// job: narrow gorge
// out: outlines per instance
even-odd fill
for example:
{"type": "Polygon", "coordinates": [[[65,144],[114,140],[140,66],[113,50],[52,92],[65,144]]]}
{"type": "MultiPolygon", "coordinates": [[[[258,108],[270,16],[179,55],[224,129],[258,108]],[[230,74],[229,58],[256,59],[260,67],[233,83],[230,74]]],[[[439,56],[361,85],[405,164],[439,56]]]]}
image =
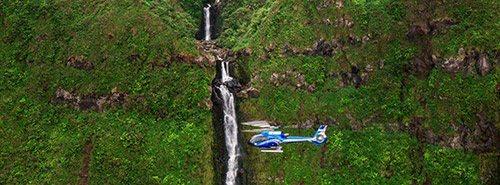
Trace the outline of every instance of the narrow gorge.
{"type": "MultiPolygon", "coordinates": [[[[240,176],[242,175],[240,167],[241,155],[243,149],[239,144],[239,132],[236,111],[236,98],[234,94],[238,91],[239,84],[238,80],[230,76],[230,62],[220,56],[229,57],[229,53],[230,49],[221,48],[217,46],[215,41],[212,41],[212,35],[215,35],[213,22],[216,22],[218,18],[213,16],[211,17],[212,12],[215,12],[215,15],[220,14],[221,6],[218,0],[212,4],[208,3],[203,7],[204,22],[204,40],[200,41],[202,50],[208,55],[204,58],[211,58],[215,57],[216,61],[216,68],[218,69],[212,84],[212,101],[215,106],[213,111],[215,114],[214,127],[219,131],[221,127],[224,132],[216,132],[214,137],[217,145],[225,145],[225,151],[215,150],[217,153],[214,161],[222,160],[216,156],[223,156],[224,165],[214,163],[214,170],[218,173],[222,172],[221,167],[224,169],[224,175],[215,174],[215,182],[222,183],[229,185],[239,184],[243,183],[240,176]],[[223,135],[224,141],[221,140],[221,135],[223,135]],[[211,9],[214,6],[218,8],[211,9]]],[[[216,146],[214,148],[221,148],[216,146]]]]}

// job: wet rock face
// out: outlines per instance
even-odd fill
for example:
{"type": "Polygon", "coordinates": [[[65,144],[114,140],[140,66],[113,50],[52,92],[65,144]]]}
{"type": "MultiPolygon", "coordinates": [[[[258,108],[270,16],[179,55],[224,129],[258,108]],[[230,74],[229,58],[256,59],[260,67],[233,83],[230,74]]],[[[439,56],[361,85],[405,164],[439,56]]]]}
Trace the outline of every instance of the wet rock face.
{"type": "Polygon", "coordinates": [[[242,56],[249,56],[252,52],[253,51],[249,48],[242,49],[237,51],[233,51],[227,48],[223,48],[217,45],[214,41],[210,40],[210,41],[209,41],[202,40],[198,41],[198,48],[200,52],[205,53],[203,56],[200,56],[194,59],[194,63],[199,64],[203,64],[204,66],[208,66],[212,67],[216,66],[218,60],[222,59],[222,58],[226,61],[231,62],[242,56]]]}
{"type": "Polygon", "coordinates": [[[223,83],[227,86],[227,88],[233,93],[237,93],[241,91],[242,90],[242,86],[237,79],[233,78],[233,80],[226,82],[223,83]]]}
{"type": "Polygon", "coordinates": [[[75,69],[84,70],[88,71],[94,69],[94,63],[90,61],[86,60],[85,60],[83,56],[79,56],[75,57],[76,56],[72,56],[67,59],[67,67],[74,67],[75,69]]]}
{"type": "Polygon", "coordinates": [[[89,110],[93,108],[98,112],[105,112],[105,104],[109,104],[124,103],[126,100],[127,96],[126,94],[114,93],[109,96],[103,96],[98,98],[94,97],[81,97],[73,93],[67,91],[61,88],[56,91],[56,103],[61,103],[65,105],[72,104],[75,110],[89,110]]]}
{"type": "MultiPolygon", "coordinates": [[[[235,93],[236,94],[243,90],[242,86],[236,78],[233,78],[232,80],[225,82],[221,82],[223,81],[219,78],[215,78],[212,82],[212,89],[214,90],[219,89],[217,88],[223,84],[228,88],[231,93],[235,93]]],[[[221,94],[216,91],[212,91],[218,94],[221,94]]]]}

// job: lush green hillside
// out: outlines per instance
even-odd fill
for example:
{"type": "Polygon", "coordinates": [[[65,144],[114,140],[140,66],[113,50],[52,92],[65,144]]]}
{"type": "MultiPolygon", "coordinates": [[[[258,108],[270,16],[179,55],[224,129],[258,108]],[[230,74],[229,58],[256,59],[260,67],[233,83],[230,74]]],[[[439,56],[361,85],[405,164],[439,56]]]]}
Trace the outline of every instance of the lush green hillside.
{"type": "Polygon", "coordinates": [[[327,131],[331,138],[327,144],[319,148],[310,144],[284,146],[285,154],[260,154],[254,149],[248,147],[250,182],[260,184],[276,183],[295,184],[401,184],[423,183],[442,184],[446,183],[461,184],[494,183],[500,181],[494,174],[498,172],[498,149],[500,121],[500,65],[499,44],[500,14],[498,1],[338,1],[320,1],[239,1],[228,3],[223,12],[224,26],[219,43],[237,50],[250,48],[250,56],[238,59],[237,71],[244,82],[260,91],[258,98],[240,100],[240,117],[244,120],[269,120],[281,125],[293,125],[307,122],[314,123],[313,128],[297,131],[290,129],[284,130],[295,134],[312,135],[319,124],[340,125],[327,131]],[[483,60],[492,67],[488,69],[480,67],[483,60]]]}
{"type": "Polygon", "coordinates": [[[211,184],[213,178],[212,167],[212,113],[205,103],[211,95],[208,86],[215,73],[213,69],[200,66],[190,62],[198,54],[194,38],[200,20],[198,6],[200,1],[184,2],[171,1],[1,1],[0,84],[0,184],[84,184],[149,184],[166,183],[211,184]]]}
{"type": "MultiPolygon", "coordinates": [[[[285,145],[281,154],[260,153],[254,148],[245,145],[243,179],[250,184],[499,184],[500,74],[500,2],[493,0],[416,0],[344,0],[299,1],[295,0],[221,0],[216,28],[221,30],[215,44],[235,52],[229,52],[215,47],[216,52],[236,58],[232,66],[244,89],[238,96],[238,116],[240,120],[269,120],[278,125],[304,127],[300,129],[283,128],[292,135],[312,135],[319,125],[328,124],[328,142],[319,147],[309,143],[285,145]]],[[[56,0],[36,1],[18,1],[6,0],[0,2],[0,165],[0,184],[213,184],[220,181],[219,166],[220,148],[216,142],[210,98],[210,84],[215,75],[214,56],[207,52],[214,49],[211,42],[197,42],[194,37],[202,25],[202,0],[69,1],[56,0]]],[[[252,135],[245,132],[241,137],[245,141],[252,135]]]]}

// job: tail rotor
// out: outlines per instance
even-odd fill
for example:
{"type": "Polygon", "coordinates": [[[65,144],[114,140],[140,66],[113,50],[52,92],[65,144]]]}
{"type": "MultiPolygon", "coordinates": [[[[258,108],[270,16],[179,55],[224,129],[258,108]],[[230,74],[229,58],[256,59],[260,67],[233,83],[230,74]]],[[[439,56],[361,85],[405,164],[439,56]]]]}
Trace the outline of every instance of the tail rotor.
{"type": "Polygon", "coordinates": [[[316,133],[313,137],[313,143],[317,145],[320,145],[324,143],[328,139],[325,133],[326,131],[327,125],[323,125],[319,127],[316,133]]]}

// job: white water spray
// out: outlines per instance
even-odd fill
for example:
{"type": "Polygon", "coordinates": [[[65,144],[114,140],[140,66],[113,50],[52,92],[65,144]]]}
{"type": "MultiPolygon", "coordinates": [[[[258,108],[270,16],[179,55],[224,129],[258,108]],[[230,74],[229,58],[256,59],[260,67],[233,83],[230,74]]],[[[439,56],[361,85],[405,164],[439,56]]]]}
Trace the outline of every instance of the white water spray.
{"type": "Polygon", "coordinates": [[[228,163],[228,170],[226,174],[226,179],[225,183],[228,185],[232,185],[236,183],[236,180],[238,168],[238,159],[239,154],[238,149],[238,141],[237,137],[238,131],[238,125],[237,125],[235,108],[234,97],[232,93],[228,89],[224,83],[233,79],[229,75],[229,63],[224,61],[221,64],[222,85],[219,88],[221,92],[222,98],[224,102],[223,104],[224,122],[225,136],[226,148],[229,156],[228,163]]]}
{"type": "Polygon", "coordinates": [[[205,27],[205,40],[211,40],[210,34],[211,36],[210,27],[211,27],[210,22],[210,11],[211,5],[209,4],[207,4],[207,6],[203,8],[204,10],[205,27]]]}

